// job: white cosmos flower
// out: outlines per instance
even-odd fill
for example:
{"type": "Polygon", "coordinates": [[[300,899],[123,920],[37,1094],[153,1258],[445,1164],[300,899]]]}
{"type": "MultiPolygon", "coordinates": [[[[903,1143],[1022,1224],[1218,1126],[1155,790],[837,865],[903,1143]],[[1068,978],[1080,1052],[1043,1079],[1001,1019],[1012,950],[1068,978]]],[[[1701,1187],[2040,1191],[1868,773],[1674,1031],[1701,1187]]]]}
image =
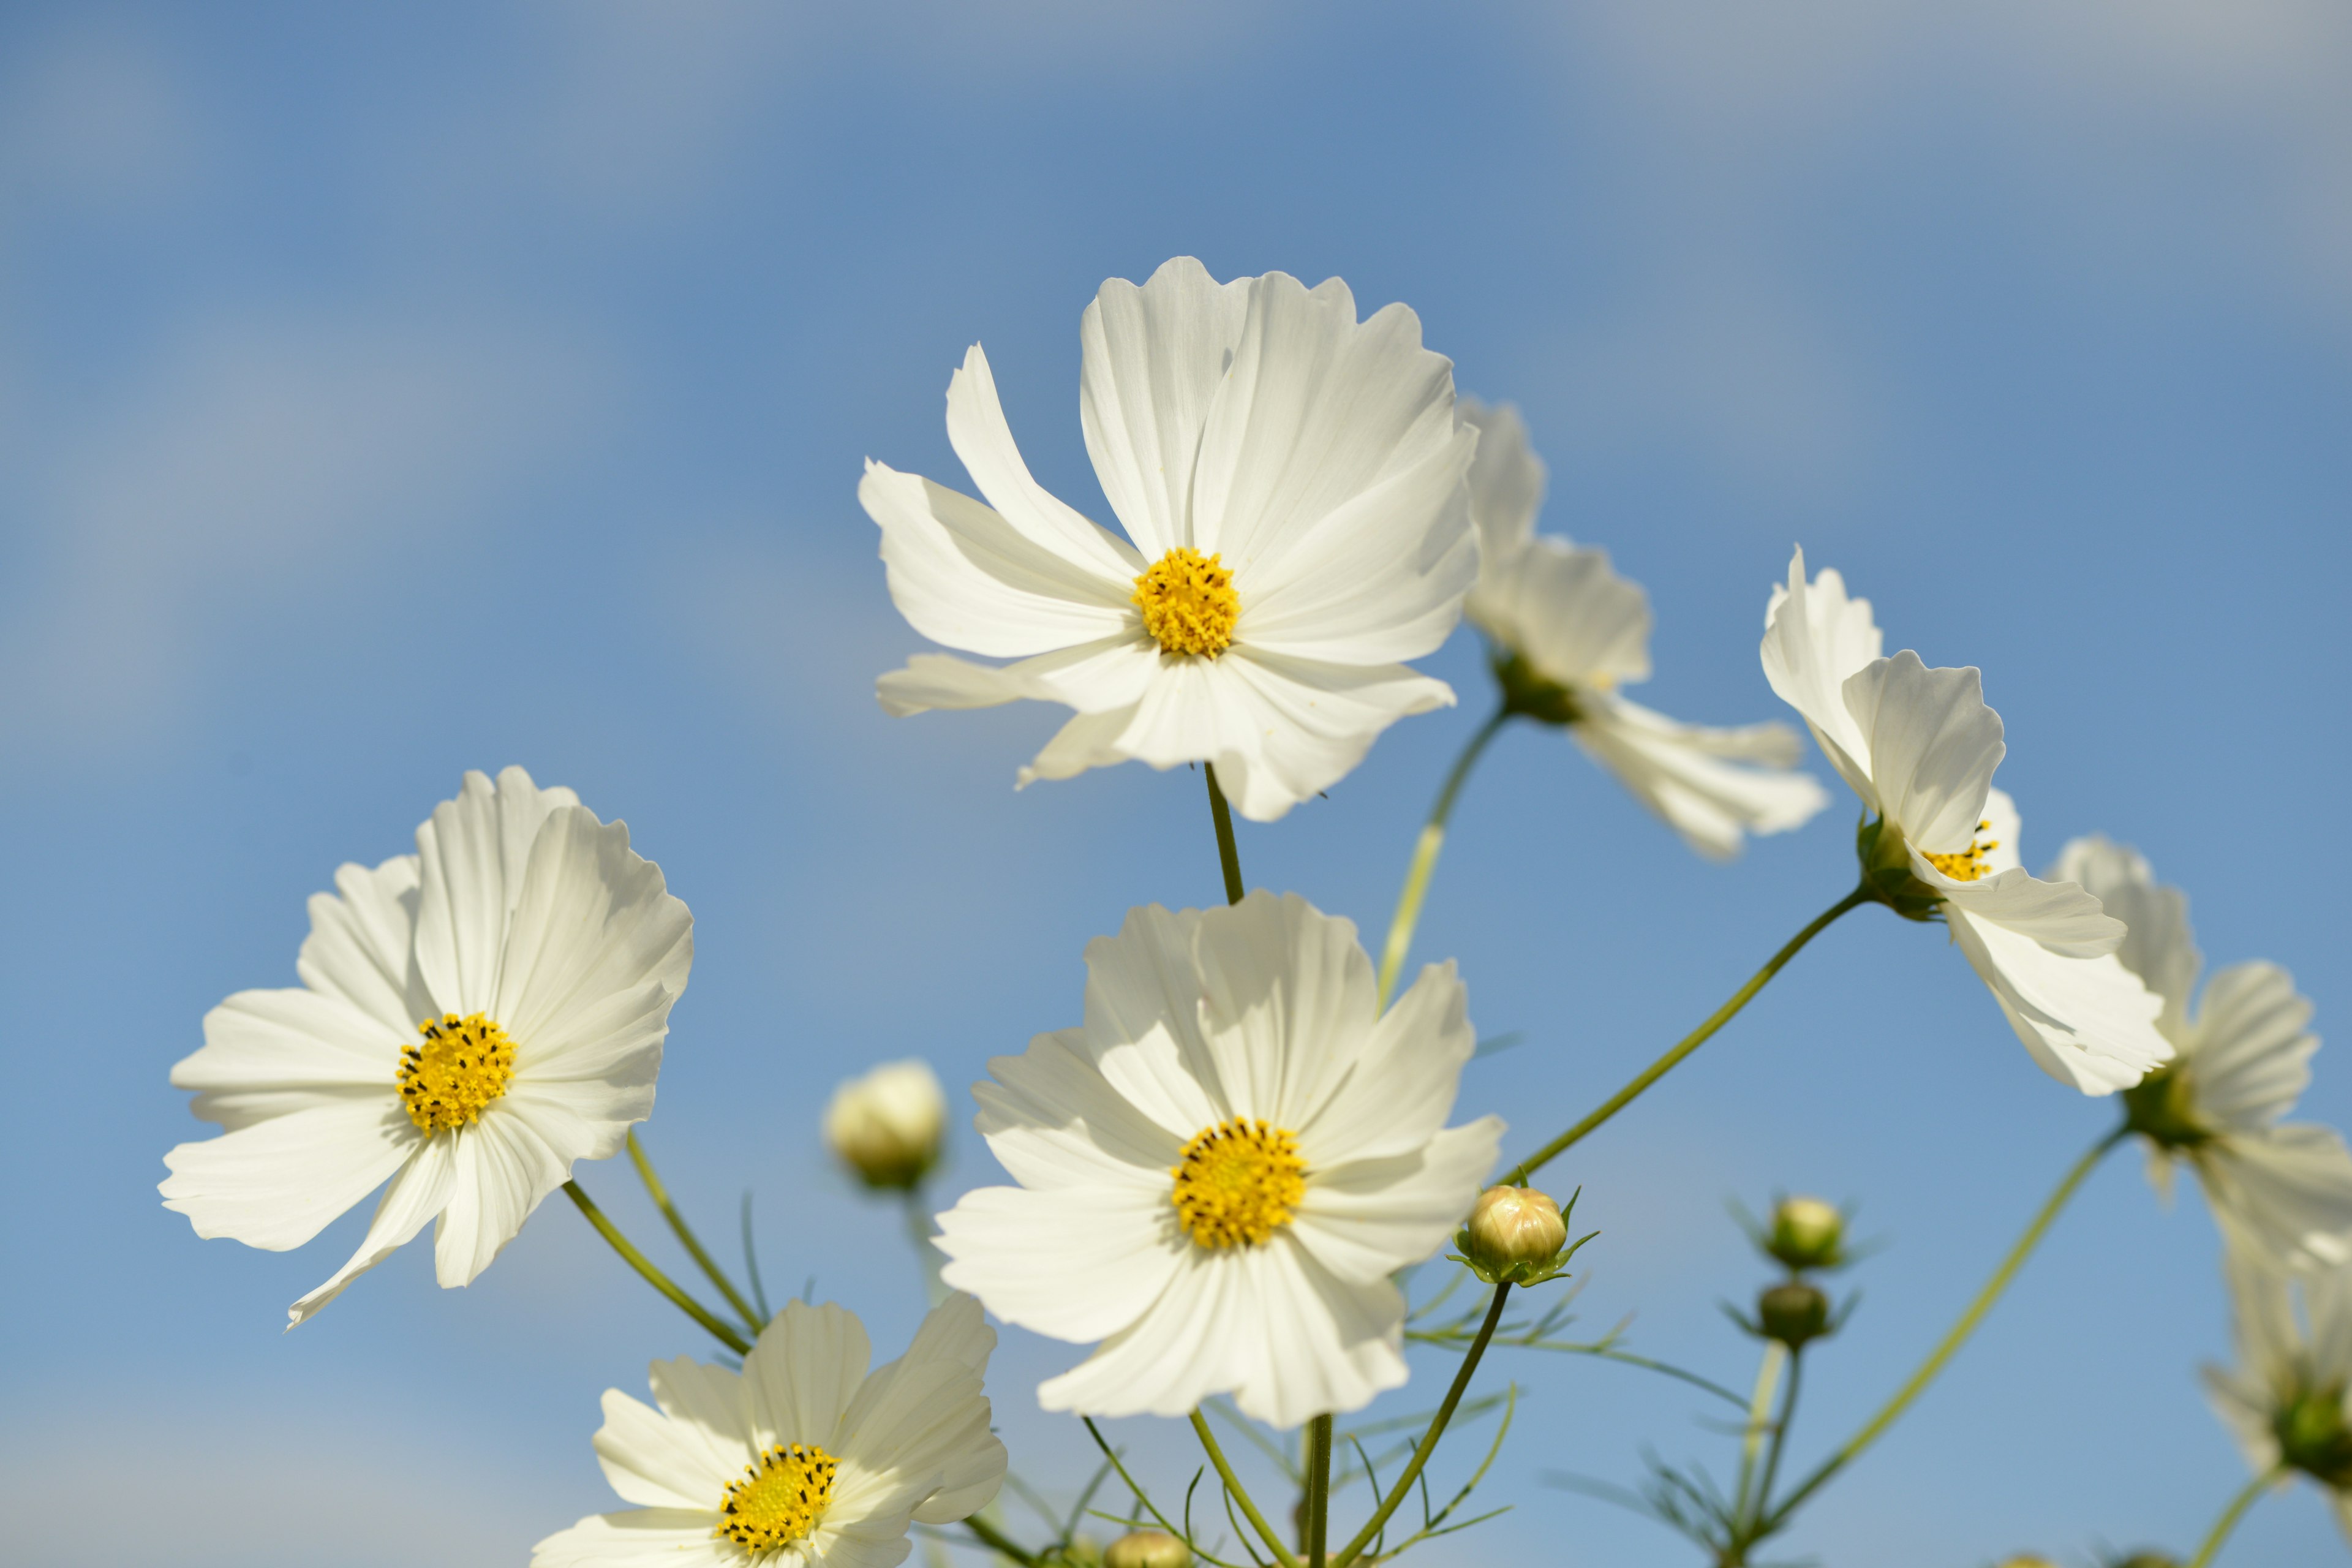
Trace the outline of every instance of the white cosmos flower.
{"type": "Polygon", "coordinates": [[[2005,751],[2000,719],[1983,700],[1977,668],[1929,668],[1909,649],[1887,658],[1867,600],[1848,597],[1839,573],[1827,568],[1808,584],[1801,549],[1771,597],[1761,658],[1772,689],[1802,715],[1819,745],[1875,819],[1864,831],[1864,879],[1881,900],[1915,919],[1940,917],[2035,1060],[2051,1075],[2090,1094],[2105,1094],[2134,1083],[2173,1052],[2154,1022],[2162,1005],[2114,955],[2126,929],[2077,885],[2037,879],[2021,868],[2017,809],[1990,779],[2005,751]]]}
{"type": "Polygon", "coordinates": [[[1415,313],[1393,304],[1359,323],[1352,294],[1336,279],[1310,289],[1281,272],[1220,284],[1191,258],[1168,261],[1142,287],[1107,281],[1082,318],[1081,416],[1086,446],[1125,540],[1097,525],[1038,485],[1014,445],[982,350],[974,344],[948,388],[948,437],[985,501],[869,461],[858,495],[877,525],[892,598],[917,631],[944,646],[1018,661],[1000,668],[921,654],[878,683],[880,701],[894,715],[1037,699],[1077,710],[1020,777],[1056,779],[1132,758],[1160,769],[1206,760],[1243,815],[1269,821],[1349,773],[1388,723],[1453,701],[1450,689],[1403,666],[1444,643],[1477,568],[1463,479],[1475,437],[1455,423],[1450,362],[1423,347],[1415,313]]]}
{"type": "Polygon", "coordinates": [[[2224,1271],[2231,1290],[2237,1366],[2228,1369],[2208,1366],[2203,1374],[2215,1408],[2258,1475],[2283,1466],[2307,1475],[2324,1488],[2341,1531],[2352,1540],[2352,1271],[2341,1267],[2300,1272],[2284,1269],[2263,1247],[2224,1225],[2224,1271]]]}
{"type": "Polygon", "coordinates": [[[522,768],[509,767],[495,783],[478,772],[417,830],[418,854],[338,869],[335,891],[311,897],[311,931],[298,954],[299,988],[238,992],[205,1016],[205,1046],[173,1068],[173,1086],[197,1091],[194,1112],[226,1128],[222,1136],[173,1148],[161,1193],[205,1237],[227,1237],[274,1251],[297,1247],[389,1179],[372,1224],[352,1258],[289,1311],[299,1323],[436,1217],[436,1271],[444,1287],[469,1284],[581,1159],[608,1158],[652,1108],[669,1008],[688,982],[692,920],[655,866],[632,851],[625,825],[602,823],[566,788],[538,789],[522,768]]]}
{"type": "Polygon", "coordinates": [[[2053,877],[2079,883],[2129,928],[2117,958],[2163,999],[2158,1026],[2176,1047],[2175,1059],[2125,1093],[2130,1124],[2148,1142],[2151,1180],[2165,1192],[2176,1160],[2195,1170],[2218,1215],[2290,1268],[2315,1268],[2352,1263],[2352,1152],[2334,1130],[2313,1124],[2279,1124],[2311,1079],[2309,1062],[2320,1042],[2307,1028],[2314,1009],[2282,967],[2261,962],[2240,963],[2215,973],[2194,999],[2201,959],[2189,927],[2185,894],[2158,883],[2144,857],[2099,836],[2072,840],[2062,853],[2053,877]]]}
{"type": "Polygon", "coordinates": [[[650,1367],[655,1409],[615,1389],[605,1392],[594,1448],[608,1482],[635,1510],[590,1517],[535,1545],[532,1568],[625,1568],[636,1564],[709,1568],[752,1563],[826,1568],[890,1568],[908,1556],[910,1523],[947,1524],[967,1518],[994,1500],[1007,1468],[1006,1449],[992,1434],[982,1377],[996,1338],[970,1296],[953,1297],[930,1311],[904,1356],[868,1373],[872,1347],[857,1317],[836,1305],[786,1304],[737,1370],[681,1358],[650,1367]]]}
{"type": "Polygon", "coordinates": [[[1256,891],[1236,905],[1172,913],[1157,906],[1131,910],[1120,934],[1089,943],[1084,1025],[1034,1038],[1025,1055],[992,1060],[976,1125],[1020,1186],[977,1189],[940,1218],[948,1284],[974,1292],[998,1316],[1056,1339],[1104,1342],[1087,1362],[1040,1387],[1045,1408],[1109,1415],[1187,1413],[1212,1394],[1233,1392],[1244,1413],[1284,1426],[1360,1406],[1407,1377],[1400,1345],[1404,1303],[1390,1275],[1433,1254],[1469,1211],[1494,1161],[1503,1124],[1492,1116],[1453,1130],[1444,1126],[1474,1043],[1454,965],[1432,965],[1384,1016],[1378,1015],[1374,973],[1349,921],[1323,915],[1299,898],[1256,891]]]}
{"type": "Polygon", "coordinates": [[[1614,573],[1606,552],[1533,531],[1547,479],[1517,410],[1507,405],[1491,409],[1465,396],[1457,404],[1460,418],[1481,433],[1468,483],[1481,554],[1478,580],[1465,603],[1465,615],[1491,639],[1496,672],[1512,711],[1566,726],[1581,748],[1701,854],[1720,859],[1738,853],[1746,833],[1774,833],[1800,826],[1828,803],[1818,781],[1796,768],[1802,742],[1790,727],[1775,721],[1728,729],[1684,724],[1624,699],[1618,688],[1649,679],[1651,613],[1644,590],[1614,573]]]}

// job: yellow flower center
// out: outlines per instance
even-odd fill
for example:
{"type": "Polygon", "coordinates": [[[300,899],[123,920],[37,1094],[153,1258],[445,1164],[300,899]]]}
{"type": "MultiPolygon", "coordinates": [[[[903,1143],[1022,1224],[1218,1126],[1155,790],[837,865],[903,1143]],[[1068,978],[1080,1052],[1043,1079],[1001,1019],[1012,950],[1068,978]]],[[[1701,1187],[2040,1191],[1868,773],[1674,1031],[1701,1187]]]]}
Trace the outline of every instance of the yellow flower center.
{"type": "Polygon", "coordinates": [[[405,1048],[396,1075],[403,1103],[412,1121],[428,1135],[477,1122],[484,1109],[505,1093],[514,1074],[515,1045],[508,1033],[479,1012],[461,1017],[453,1013],[418,1025],[425,1042],[405,1048]]]}
{"type": "Polygon", "coordinates": [[[1196,1245],[1211,1249],[1263,1243],[1292,1218],[1292,1207],[1303,1200],[1305,1163],[1298,1154],[1295,1135],[1264,1122],[1239,1118],[1206,1129],[1186,1144],[1175,1167],[1173,1199],[1181,1226],[1196,1245]]]}
{"type": "Polygon", "coordinates": [[[1989,821],[1979,821],[1976,827],[1977,837],[1967,850],[1947,854],[1937,854],[1922,851],[1923,858],[1948,878],[1958,881],[1973,882],[1987,876],[1989,868],[1984,859],[1989,852],[1999,847],[1999,842],[1982,837],[1990,828],[1989,821]]]}
{"type": "Polygon", "coordinates": [[[1202,555],[1189,547],[1177,547],[1136,579],[1132,601],[1141,613],[1146,629],[1167,653],[1214,658],[1230,646],[1240,612],[1240,597],[1232,585],[1232,573],[1222,566],[1219,554],[1202,555]]]}
{"type": "Polygon", "coordinates": [[[721,1521],[712,1534],[735,1542],[755,1556],[802,1541],[813,1531],[829,1504],[839,1461],[819,1446],[794,1444],[768,1447],[742,1479],[729,1485],[719,1505],[721,1521]]]}

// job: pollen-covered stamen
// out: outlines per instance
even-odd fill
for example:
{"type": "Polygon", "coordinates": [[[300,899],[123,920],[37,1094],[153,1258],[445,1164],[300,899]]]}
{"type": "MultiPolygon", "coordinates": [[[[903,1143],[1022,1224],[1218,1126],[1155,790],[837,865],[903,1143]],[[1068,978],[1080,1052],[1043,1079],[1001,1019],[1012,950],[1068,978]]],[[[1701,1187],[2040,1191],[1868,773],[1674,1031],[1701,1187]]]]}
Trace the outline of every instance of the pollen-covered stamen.
{"type": "Polygon", "coordinates": [[[396,1076],[403,1104],[414,1122],[428,1135],[474,1123],[485,1109],[506,1092],[514,1073],[515,1046],[504,1029],[480,1013],[461,1017],[452,1013],[418,1025],[425,1042],[404,1048],[396,1076]]]}
{"type": "Polygon", "coordinates": [[[1923,858],[1953,880],[1970,882],[1980,879],[1990,872],[1986,858],[1990,852],[2000,847],[1998,841],[1983,837],[1990,829],[1990,821],[1979,821],[1976,826],[1976,837],[1966,850],[1944,855],[1922,851],[1923,858]]]}
{"type": "Polygon", "coordinates": [[[1177,547],[1136,579],[1132,601],[1141,613],[1146,629],[1166,653],[1214,658],[1231,645],[1240,612],[1240,601],[1231,571],[1222,566],[1219,553],[1202,555],[1190,547],[1177,547]]]}
{"type": "Polygon", "coordinates": [[[829,1504],[839,1461],[819,1446],[797,1444],[771,1446],[747,1471],[744,1479],[729,1484],[719,1504],[720,1521],[712,1534],[732,1541],[755,1556],[803,1541],[815,1529],[829,1504]]]}
{"type": "Polygon", "coordinates": [[[1212,1249],[1263,1243],[1292,1218],[1293,1208],[1304,1199],[1306,1164],[1298,1154],[1295,1134],[1258,1121],[1238,1118],[1207,1128],[1184,1146],[1178,1164],[1172,1167],[1174,1203],[1181,1226],[1196,1245],[1212,1249]]]}

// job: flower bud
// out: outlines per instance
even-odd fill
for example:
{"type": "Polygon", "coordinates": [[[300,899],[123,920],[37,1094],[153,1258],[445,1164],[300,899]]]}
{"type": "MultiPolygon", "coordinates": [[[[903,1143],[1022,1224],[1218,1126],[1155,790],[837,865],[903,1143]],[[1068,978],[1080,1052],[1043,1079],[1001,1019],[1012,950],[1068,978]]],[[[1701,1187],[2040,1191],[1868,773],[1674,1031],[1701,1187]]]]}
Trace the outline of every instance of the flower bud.
{"type": "Polygon", "coordinates": [[[2107,1568],[2182,1568],[2179,1560],[2163,1552],[2151,1550],[2136,1552],[2126,1557],[2114,1560],[2107,1568]]]}
{"type": "Polygon", "coordinates": [[[1793,1351],[1829,1331],[1830,1307],[1826,1296],[1815,1287],[1801,1280],[1791,1280],[1766,1288],[1758,1300],[1758,1322],[1765,1338],[1780,1342],[1793,1351]]]}
{"type": "Polygon", "coordinates": [[[1081,1533],[1073,1536],[1060,1548],[1045,1552],[1038,1560],[1043,1568],[1103,1568],[1105,1553],[1100,1542],[1093,1536],[1081,1533]]]}
{"type": "Polygon", "coordinates": [[[1843,1263],[1843,1215],[1837,1207],[1817,1197],[1797,1196],[1783,1199],[1774,1207],[1764,1246],[1769,1254],[1792,1270],[1834,1268],[1843,1263]]]}
{"type": "Polygon", "coordinates": [[[1554,1201],[1538,1190],[1499,1184],[1485,1191],[1477,1200],[1465,1232],[1466,1248],[1475,1262],[1499,1272],[1519,1265],[1542,1265],[1557,1255],[1568,1240],[1565,1224],[1554,1201]]]}
{"type": "Polygon", "coordinates": [[[947,1102],[932,1068],[919,1059],[883,1064],[863,1077],[845,1082],[835,1090],[824,1117],[824,1141],[842,1163],[865,1184],[876,1189],[908,1190],[916,1186],[937,1163],[941,1152],[947,1102]]]}
{"type": "Polygon", "coordinates": [[[1149,1530],[1131,1532],[1113,1542],[1103,1556],[1104,1568],[1188,1568],[1192,1555],[1182,1541],[1164,1531],[1149,1530]]]}
{"type": "Polygon", "coordinates": [[[2002,1561],[1996,1568],[2058,1568],[2050,1559],[2028,1553],[2016,1555],[2002,1561]]]}

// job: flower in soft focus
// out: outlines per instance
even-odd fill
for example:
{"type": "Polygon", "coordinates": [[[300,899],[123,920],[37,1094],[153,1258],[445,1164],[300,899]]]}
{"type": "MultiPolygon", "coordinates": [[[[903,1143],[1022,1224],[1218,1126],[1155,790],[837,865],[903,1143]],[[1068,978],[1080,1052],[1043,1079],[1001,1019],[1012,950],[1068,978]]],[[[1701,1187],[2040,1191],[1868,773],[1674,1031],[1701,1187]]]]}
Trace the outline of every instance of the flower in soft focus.
{"type": "Polygon", "coordinates": [[[1014,446],[983,351],[975,344],[948,388],[947,434],[985,501],[869,461],[858,496],[877,523],[892,599],[917,631],[944,646],[1016,662],[994,668],[929,653],[880,680],[877,695],[892,714],[989,706],[1025,698],[1067,704],[1077,712],[1020,775],[1024,784],[1135,758],[1160,769],[1205,760],[1243,815],[1268,821],[1345,775],[1394,720],[1453,702],[1451,689],[1402,663],[1434,651],[1449,635],[1477,567],[1464,479],[1475,437],[1455,421],[1450,362],[1423,347],[1414,312],[1393,304],[1359,323],[1352,294],[1336,279],[1310,289],[1281,272],[1217,284],[1196,259],[1170,260],[1143,285],[1107,281],[1082,318],[1081,418],[1087,450],[1126,539],[1105,530],[1041,488],[1014,446]]]}
{"type": "Polygon", "coordinates": [[[1782,1199],[1775,1205],[1763,1240],[1766,1252],[1793,1271],[1839,1268],[1845,1260],[1843,1249],[1844,1217],[1840,1208],[1819,1198],[1801,1195],[1782,1199]]]}
{"type": "Polygon", "coordinates": [[[688,979],[692,920],[655,866],[632,851],[625,825],[602,823],[566,788],[538,789],[522,768],[509,767],[495,783],[477,772],[416,830],[417,854],[338,869],[335,892],[313,895],[294,989],[241,991],[205,1016],[205,1046],[173,1068],[173,1085],[197,1092],[194,1112],[227,1129],[222,1136],[173,1148],[161,1193],[205,1237],[226,1236],[271,1251],[295,1248],[390,1178],[360,1248],[334,1276],[289,1309],[299,1323],[437,1217],[435,1262],[441,1285],[463,1286],[478,1277],[578,1160],[609,1158],[652,1108],[669,1011],[688,979]]]}
{"type": "Polygon", "coordinates": [[[905,1190],[917,1186],[937,1163],[941,1152],[947,1105],[939,1080],[927,1062],[912,1059],[882,1065],[839,1086],[824,1110],[824,1139],[837,1159],[866,1185],[878,1189],[905,1190]]]}
{"type": "Polygon", "coordinates": [[[2236,1367],[2204,1369],[2213,1405],[2258,1475],[2283,1467],[2307,1475],[2326,1489],[2339,1525],[2352,1540],[2352,1271],[2340,1268],[2298,1272],[2283,1269],[2262,1248],[2225,1228],[2223,1258],[2231,1298],[2236,1367]]]}
{"type": "Polygon", "coordinates": [[[2020,817],[2010,797],[1990,783],[2005,751],[2000,717],[1983,702],[1977,668],[1929,668],[1910,650],[1885,658],[1868,600],[1848,597],[1839,573],[1826,568],[1809,584],[1801,549],[1770,602],[1761,662],[1774,690],[1803,716],[1822,750],[1859,796],[1869,816],[1858,837],[1866,887],[1882,901],[1912,919],[1941,919],[2034,1059],[2051,1075],[2089,1094],[2106,1094],[2133,1084],[2173,1052],[2154,1023],[2162,1003],[2114,956],[2126,928],[2079,886],[2034,879],[2020,864],[2020,817]]]}
{"type": "Polygon", "coordinates": [[[1113,1542],[1103,1556],[1104,1568],[1188,1568],[1193,1557],[1181,1539],[1162,1531],[1148,1530],[1133,1531],[1113,1542]]]}
{"type": "Polygon", "coordinates": [[[2176,1161],[2194,1169],[2217,1215],[2290,1267],[2329,1267],[2352,1261],[2352,1152],[2334,1130],[2313,1124],[2279,1124],[2310,1080],[2309,1061],[2320,1042],[2307,1028],[2314,1009],[2284,969],[2264,962],[2244,963],[2216,972],[2194,998],[2200,964],[2182,891],[2158,884],[2147,859],[2130,848],[2095,837],[2074,839],[2062,853],[2053,876],[2081,884],[2129,929],[2117,958],[2163,999],[2158,1026],[2176,1047],[2175,1058],[2125,1092],[2130,1127],[2148,1142],[2151,1180],[2165,1193],[2176,1161]]]}
{"type": "Polygon", "coordinates": [[[1055,1339],[1104,1342],[1087,1362],[1040,1387],[1045,1408],[1100,1415],[1185,1415],[1213,1394],[1233,1392],[1244,1413],[1284,1426],[1357,1407],[1407,1378],[1401,1346],[1404,1304],[1391,1274],[1432,1254],[1466,1214],[1496,1155],[1499,1120],[1444,1127],[1474,1038],[1453,964],[1431,965],[1384,1016],[1378,1013],[1374,973],[1349,921],[1323,915],[1300,898],[1257,891],[1234,906],[1175,912],[1155,906],[1131,910],[1119,935],[1089,943],[1084,1025],[1036,1037],[1024,1056],[993,1059],[976,1125],[1019,1186],[974,1190],[940,1219],[948,1284],[974,1292],[997,1316],[1055,1339]]]}
{"type": "Polygon", "coordinates": [[[789,1302],[761,1334],[739,1371],[683,1357],[650,1368],[656,1409],[615,1389],[605,1392],[594,1448],[610,1485],[634,1510],[587,1518],[534,1546],[532,1568],[623,1568],[635,1563],[717,1568],[751,1562],[819,1568],[891,1568],[908,1555],[910,1524],[947,1525],[977,1512],[994,1499],[1007,1468],[1006,1450],[989,1430],[991,1410],[982,1382],[996,1337],[970,1297],[954,1297],[929,1312],[905,1355],[868,1373],[872,1347],[857,1317],[838,1306],[789,1302]]]}
{"type": "Polygon", "coordinates": [[[1793,770],[1801,756],[1801,739],[1785,724],[1769,722],[1730,729],[1685,725],[1626,700],[1618,688],[1650,679],[1650,609],[1643,589],[1613,573],[1607,552],[1532,531],[1545,487],[1545,468],[1531,451],[1517,411],[1463,398],[1460,417],[1482,432],[1470,475],[1471,506],[1480,542],[1480,575],[1465,603],[1465,615],[1490,638],[1494,666],[1510,711],[1566,727],[1580,747],[1700,853],[1720,858],[1738,853],[1746,833],[1777,833],[1801,826],[1827,804],[1828,795],[1810,774],[1793,770]]]}
{"type": "Polygon", "coordinates": [[[1780,1342],[1792,1351],[1833,1331],[1829,1298],[1814,1285],[1800,1279],[1791,1279],[1767,1286],[1759,1292],[1756,1325],[1762,1337],[1780,1342]]]}

